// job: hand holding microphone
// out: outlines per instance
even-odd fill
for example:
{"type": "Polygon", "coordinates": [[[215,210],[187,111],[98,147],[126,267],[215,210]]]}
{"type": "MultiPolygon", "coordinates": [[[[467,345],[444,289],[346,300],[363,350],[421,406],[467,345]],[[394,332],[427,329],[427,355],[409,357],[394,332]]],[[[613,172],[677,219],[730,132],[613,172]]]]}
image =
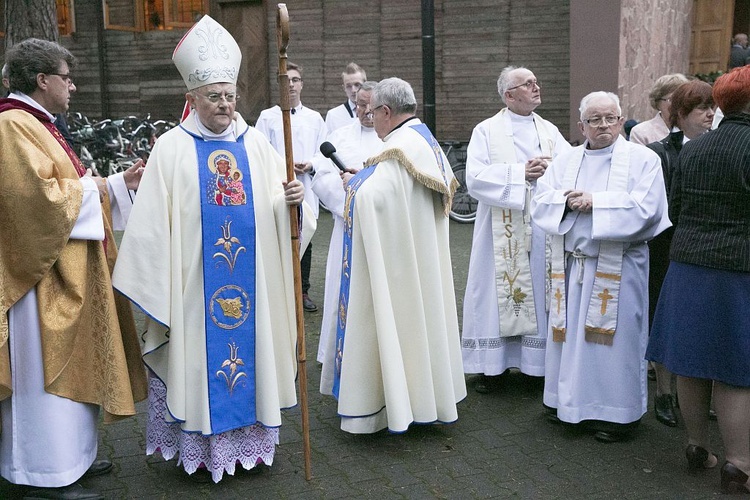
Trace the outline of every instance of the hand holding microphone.
{"type": "Polygon", "coordinates": [[[336,149],[331,143],[326,141],[320,145],[320,151],[325,157],[329,159],[343,172],[347,172],[347,168],[336,154],[336,149]]]}

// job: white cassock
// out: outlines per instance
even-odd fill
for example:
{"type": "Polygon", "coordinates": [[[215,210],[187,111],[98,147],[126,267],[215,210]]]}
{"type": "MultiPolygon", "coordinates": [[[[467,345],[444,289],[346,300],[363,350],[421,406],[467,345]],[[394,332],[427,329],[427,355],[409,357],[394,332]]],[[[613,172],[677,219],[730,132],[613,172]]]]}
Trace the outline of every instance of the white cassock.
{"type": "MultiPolygon", "coordinates": [[[[550,151],[555,156],[571,147],[553,124],[536,115],[522,116],[505,109],[496,116],[486,120],[475,127],[467,150],[466,179],[469,194],[479,201],[475,222],[468,276],[463,308],[462,353],[465,372],[497,375],[512,367],[519,368],[523,373],[534,376],[543,376],[547,326],[547,316],[545,308],[545,234],[532,222],[532,236],[530,262],[537,327],[537,335],[513,336],[501,335],[496,276],[491,270],[495,269],[495,260],[492,221],[492,206],[524,210],[527,188],[525,177],[525,164],[528,159],[544,155],[537,126],[546,128],[545,137],[553,141],[553,145],[545,144],[544,152],[550,151]],[[504,157],[500,163],[491,153],[495,142],[502,140],[494,134],[509,135],[515,151],[503,151],[504,157]]],[[[531,185],[532,195],[536,188],[536,181],[531,185]]]]}
{"type": "Polygon", "coordinates": [[[647,388],[645,352],[648,339],[648,248],[646,242],[668,227],[667,202],[662,170],[658,156],[648,148],[628,142],[620,136],[616,145],[631,149],[626,192],[607,190],[614,145],[600,150],[583,150],[583,157],[574,188],[593,194],[593,211],[588,213],[572,212],[565,214],[566,201],[563,184],[565,172],[574,155],[580,155],[587,143],[560,155],[538,181],[537,193],[532,201],[532,217],[546,233],[564,236],[566,266],[567,334],[564,342],[553,342],[550,333],[546,354],[544,404],[557,410],[558,417],[564,422],[577,423],[586,420],[598,420],[617,423],[630,423],[638,420],[647,410],[647,388]],[[627,243],[623,256],[617,320],[612,346],[585,341],[584,327],[597,265],[600,239],[627,243]],[[568,252],[577,252],[583,257],[575,257],[568,252]]]}
{"type": "MultiPolygon", "coordinates": [[[[317,358],[317,362],[324,363],[327,353],[333,355],[335,342],[339,300],[344,222],[343,215],[345,196],[342,180],[339,174],[340,170],[319,152],[312,160],[316,172],[311,186],[322,202],[331,212],[334,222],[328,254],[326,269],[325,296],[317,358]]],[[[383,146],[374,129],[365,127],[358,121],[340,128],[328,136],[328,140],[337,150],[336,154],[345,166],[361,168],[364,161],[380,152],[383,146]]],[[[321,377],[320,391],[324,394],[331,394],[333,371],[324,371],[321,377]]]]}
{"type": "MultiPolygon", "coordinates": [[[[41,339],[36,288],[33,288],[10,309],[9,313],[12,396],[0,402],[2,433],[0,441],[0,471],[5,479],[15,484],[23,484],[40,487],[57,487],[66,486],[78,480],[92,464],[97,454],[97,430],[99,409],[97,405],[82,403],[48,393],[44,389],[41,339]]],[[[80,212],[69,239],[103,241],[105,236],[98,188],[92,179],[83,177],[81,181],[85,188],[80,212]]]]}
{"type": "Polygon", "coordinates": [[[328,132],[331,133],[340,128],[359,122],[356,112],[356,104],[347,100],[347,103],[335,107],[331,109],[326,113],[325,122],[328,132]],[[346,104],[348,104],[349,108],[348,110],[346,104]]]}
{"type": "MultiPolygon", "coordinates": [[[[295,163],[311,161],[314,156],[319,150],[320,145],[326,140],[327,128],[320,113],[304,106],[299,105],[291,116],[292,137],[293,145],[293,158],[295,163]]],[[[274,148],[281,156],[285,158],[285,148],[282,115],[279,105],[262,111],[256,123],[255,128],[266,136],[274,148]]],[[[312,176],[308,173],[296,175],[298,179],[302,182],[305,188],[305,201],[313,211],[313,215],[317,220],[319,208],[317,195],[311,190],[312,176]]]]}

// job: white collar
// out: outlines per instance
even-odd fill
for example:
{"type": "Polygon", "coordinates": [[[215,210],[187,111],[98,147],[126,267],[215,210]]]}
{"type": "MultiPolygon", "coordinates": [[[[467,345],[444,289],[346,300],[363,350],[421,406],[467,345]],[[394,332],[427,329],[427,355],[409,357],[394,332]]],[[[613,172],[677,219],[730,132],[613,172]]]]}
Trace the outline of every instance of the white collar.
{"type": "Polygon", "coordinates": [[[32,98],[24,93],[18,92],[14,92],[7,96],[9,98],[18,100],[23,102],[46,114],[54,124],[56,117],[50,113],[40,104],[32,98]]]}
{"type": "Polygon", "coordinates": [[[205,127],[200,120],[195,110],[190,111],[194,116],[194,120],[198,131],[204,139],[210,141],[215,140],[232,141],[232,142],[236,141],[235,128],[235,120],[233,119],[228,127],[223,132],[218,134],[211,131],[205,127]]]}

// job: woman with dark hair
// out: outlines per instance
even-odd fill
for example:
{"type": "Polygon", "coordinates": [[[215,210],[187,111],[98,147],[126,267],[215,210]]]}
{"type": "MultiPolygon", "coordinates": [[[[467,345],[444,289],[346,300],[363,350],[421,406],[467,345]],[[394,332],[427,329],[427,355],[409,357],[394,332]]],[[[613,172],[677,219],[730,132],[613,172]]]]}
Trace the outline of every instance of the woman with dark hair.
{"type": "MultiPolygon", "coordinates": [[[[670,177],[676,163],[678,155],[684,143],[698,137],[711,129],[714,112],[714,107],[711,84],[698,80],[693,80],[679,86],[671,95],[668,125],[671,129],[671,133],[660,141],[647,145],[660,156],[667,192],[669,193],[670,177]]],[[[669,263],[669,249],[674,231],[673,226],[649,242],[650,259],[649,264],[649,320],[652,321],[660,291],[669,263]]],[[[656,395],[654,401],[654,409],[657,420],[666,425],[673,427],[677,426],[677,419],[674,409],[674,402],[672,394],[672,375],[661,363],[654,363],[656,378],[656,395]]]]}
{"type": "Polygon", "coordinates": [[[659,297],[646,358],[663,364],[676,375],[680,405],[688,437],[686,456],[690,472],[713,468],[718,464],[718,457],[710,451],[708,418],[712,387],[719,427],[726,454],[726,461],[721,469],[721,488],[723,492],[750,492],[750,316],[746,313],[750,300],[750,133],[750,65],[734,70],[718,79],[714,85],[713,98],[726,114],[718,129],[685,144],[671,173],[669,214],[676,227],[670,251],[670,265],[659,297]]]}

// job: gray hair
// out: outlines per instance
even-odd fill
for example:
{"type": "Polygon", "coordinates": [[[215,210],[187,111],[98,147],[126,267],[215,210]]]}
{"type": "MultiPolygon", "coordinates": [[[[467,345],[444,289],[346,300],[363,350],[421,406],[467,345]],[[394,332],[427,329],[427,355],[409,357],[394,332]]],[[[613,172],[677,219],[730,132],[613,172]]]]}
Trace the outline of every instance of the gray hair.
{"type": "Polygon", "coordinates": [[[48,74],[56,73],[63,61],[67,62],[69,69],[72,69],[76,62],[75,57],[64,47],[54,42],[35,38],[29,38],[11,47],[6,54],[6,62],[8,69],[9,88],[11,92],[19,91],[25,94],[30,94],[37,89],[36,77],[39,73],[48,74]]]}
{"type": "Polygon", "coordinates": [[[387,106],[392,110],[394,114],[412,114],[416,113],[417,107],[417,102],[412,88],[408,82],[398,78],[392,77],[380,81],[374,88],[371,98],[371,108],[376,108],[383,105],[387,106]]]}
{"type": "Polygon", "coordinates": [[[588,94],[581,100],[579,109],[581,122],[583,121],[583,117],[589,106],[591,101],[597,98],[606,98],[613,102],[616,106],[618,115],[622,115],[621,105],[620,107],[619,97],[615,94],[611,92],[600,91],[596,91],[588,94]]]}
{"type": "Polygon", "coordinates": [[[649,94],[649,101],[652,108],[658,111],[659,101],[667,95],[672,93],[680,86],[689,81],[685,75],[680,73],[675,73],[662,76],[656,80],[649,94]]]}
{"type": "Polygon", "coordinates": [[[503,102],[507,104],[505,97],[505,92],[509,90],[511,86],[511,81],[510,74],[514,71],[518,69],[523,69],[529,71],[528,68],[523,67],[519,67],[510,65],[502,69],[498,78],[497,82],[497,86],[498,92],[503,102]]]}
{"type": "Polygon", "coordinates": [[[4,78],[4,79],[9,77],[9,71],[7,63],[2,66],[1,75],[1,77],[4,78]]]}
{"type": "Polygon", "coordinates": [[[359,91],[366,91],[370,92],[374,90],[374,89],[378,83],[377,81],[370,81],[368,80],[363,83],[360,88],[359,91]]]}

